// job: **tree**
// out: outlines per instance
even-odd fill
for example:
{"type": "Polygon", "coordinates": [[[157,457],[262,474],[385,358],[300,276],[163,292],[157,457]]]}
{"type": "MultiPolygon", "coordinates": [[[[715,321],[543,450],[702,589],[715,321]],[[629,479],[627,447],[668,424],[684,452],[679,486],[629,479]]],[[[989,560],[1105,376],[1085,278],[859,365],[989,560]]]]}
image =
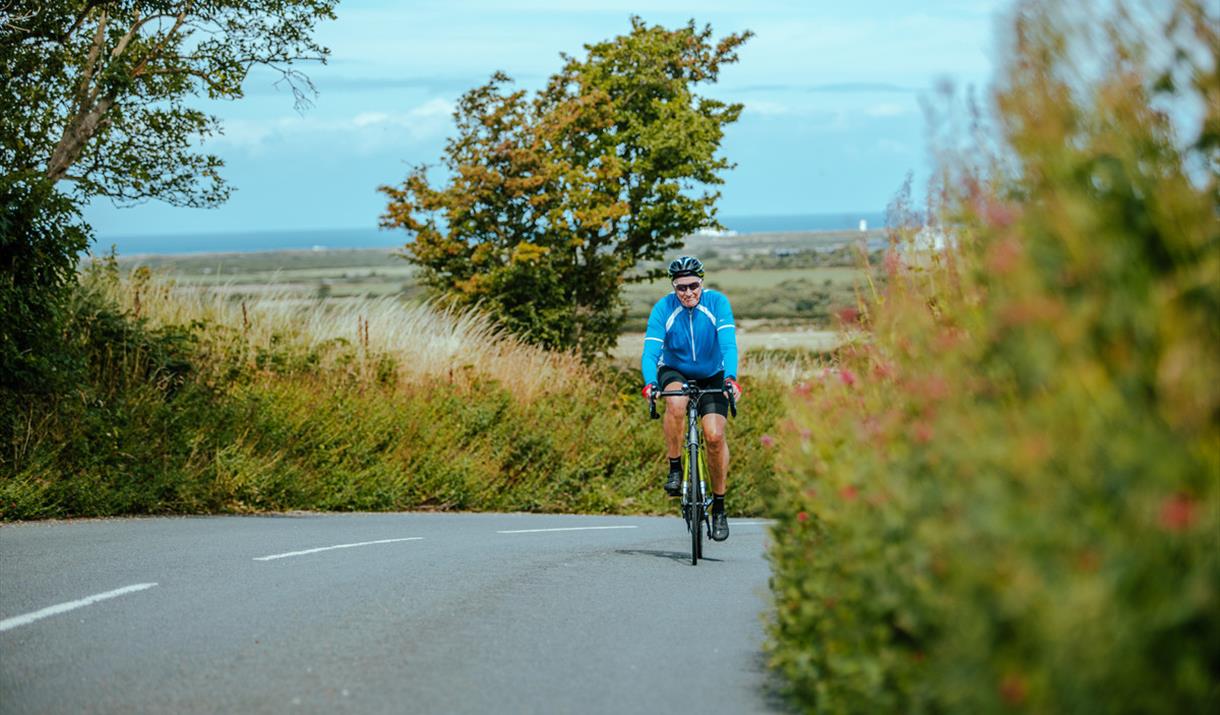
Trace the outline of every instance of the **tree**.
{"type": "Polygon", "coordinates": [[[219,131],[217,119],[187,105],[189,100],[203,94],[212,99],[238,99],[250,69],[261,65],[279,73],[300,103],[307,103],[313,84],[292,65],[303,60],[324,61],[328,52],[310,37],[316,22],[332,17],[336,0],[293,0],[273,3],[250,0],[130,0],[114,2],[95,0],[17,1],[0,8],[0,75],[5,79],[0,95],[0,166],[6,172],[36,170],[54,182],[71,182],[77,199],[104,196],[125,204],[155,198],[177,205],[206,206],[221,203],[229,193],[218,172],[223,164],[218,157],[198,152],[194,145],[219,131]]]}
{"type": "Polygon", "coordinates": [[[124,205],[156,198],[179,206],[212,206],[224,201],[230,192],[220,176],[221,160],[196,148],[220,128],[217,119],[187,104],[193,98],[238,99],[249,71],[258,65],[279,73],[301,106],[308,103],[314,87],[293,65],[302,60],[324,61],[328,52],[310,36],[317,22],[332,17],[336,0],[285,0],[273,3],[244,0],[0,0],[0,275],[0,305],[6,317],[0,328],[0,387],[47,387],[46,369],[56,364],[54,326],[60,302],[75,279],[75,263],[91,237],[78,212],[82,202],[104,196],[124,205]]]}
{"type": "Polygon", "coordinates": [[[413,239],[406,246],[408,259],[424,268],[424,279],[433,292],[461,305],[482,304],[500,324],[530,342],[557,349],[575,348],[588,357],[612,348],[626,313],[620,292],[625,281],[652,279],[659,271],[627,275],[640,261],[661,259],[688,234],[715,223],[715,205],[722,172],[733,166],[717,154],[725,126],[737,120],[743,107],[694,94],[695,85],[716,82],[721,65],[737,61],[737,49],[752,33],[732,34],[714,42],[710,25],[698,30],[693,21],[673,31],[632,18],[630,34],[588,46],[585,59],[563,56],[565,66],[531,99],[500,72],[462,97],[454,113],[458,134],[448,142],[441,161],[449,177],[439,186],[429,182],[427,166],[416,166],[401,185],[380,188],[389,198],[382,227],[406,229],[413,239]]]}

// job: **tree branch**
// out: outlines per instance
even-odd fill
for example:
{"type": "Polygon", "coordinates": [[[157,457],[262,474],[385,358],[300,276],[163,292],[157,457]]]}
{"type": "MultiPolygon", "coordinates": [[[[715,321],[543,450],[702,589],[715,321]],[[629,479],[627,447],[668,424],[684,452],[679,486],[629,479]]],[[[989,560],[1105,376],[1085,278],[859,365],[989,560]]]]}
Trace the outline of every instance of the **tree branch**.
{"type": "Polygon", "coordinates": [[[182,26],[189,11],[192,3],[187,2],[183,7],[176,17],[174,25],[168,32],[163,35],[161,39],[149,54],[145,56],[137,66],[131,71],[131,78],[141,77],[150,59],[154,58],[159,56],[169,41],[182,26]]]}
{"type": "Polygon", "coordinates": [[[85,5],[77,16],[73,24],[59,39],[60,44],[65,44],[71,37],[78,30],[95,7],[101,4],[105,0],[89,0],[85,5]]]}

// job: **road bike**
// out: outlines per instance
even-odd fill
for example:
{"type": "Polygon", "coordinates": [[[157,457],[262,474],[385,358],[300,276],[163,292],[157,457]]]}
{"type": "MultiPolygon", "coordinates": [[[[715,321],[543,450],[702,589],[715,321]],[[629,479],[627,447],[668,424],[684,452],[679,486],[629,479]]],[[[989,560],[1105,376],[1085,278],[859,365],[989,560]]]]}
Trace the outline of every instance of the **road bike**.
{"type": "MultiPolygon", "coordinates": [[[[699,422],[698,406],[699,400],[708,395],[726,392],[721,388],[701,388],[684,383],[680,389],[661,391],[653,394],[649,406],[651,419],[660,418],[656,408],[656,398],[661,397],[687,397],[687,427],[685,448],[682,455],[682,467],[683,481],[681,495],[681,513],[691,537],[691,564],[696,566],[702,555],[702,541],[705,529],[710,540],[711,534],[710,512],[712,497],[706,488],[705,475],[709,474],[706,461],[705,448],[701,440],[701,428],[699,422]]],[[[731,414],[736,417],[735,397],[731,390],[727,392],[731,414]]]]}

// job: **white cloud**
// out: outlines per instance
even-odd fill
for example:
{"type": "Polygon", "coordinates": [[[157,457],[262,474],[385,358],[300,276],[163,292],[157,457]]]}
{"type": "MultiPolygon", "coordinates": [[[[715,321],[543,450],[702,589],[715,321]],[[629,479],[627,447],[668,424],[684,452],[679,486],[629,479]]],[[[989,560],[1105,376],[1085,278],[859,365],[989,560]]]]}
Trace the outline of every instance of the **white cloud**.
{"type": "Polygon", "coordinates": [[[390,115],[383,112],[367,112],[356,115],[352,120],[352,124],[357,127],[364,127],[372,125],[384,123],[390,119],[390,115]]]}
{"type": "Polygon", "coordinates": [[[349,116],[327,117],[289,115],[264,119],[230,119],[224,122],[224,133],[210,142],[222,146],[226,145],[259,154],[273,144],[294,144],[353,148],[359,153],[367,153],[398,145],[434,141],[444,136],[451,128],[452,101],[441,98],[434,98],[407,110],[398,112],[371,110],[359,112],[349,116]]]}
{"type": "Polygon", "coordinates": [[[451,116],[455,108],[453,103],[447,100],[440,98],[435,98],[409,111],[407,115],[419,118],[435,118],[440,117],[447,118],[451,116]]]}
{"type": "Polygon", "coordinates": [[[914,112],[916,108],[910,104],[904,104],[892,102],[883,102],[869,107],[865,110],[865,114],[870,117],[879,118],[902,116],[914,112]]]}

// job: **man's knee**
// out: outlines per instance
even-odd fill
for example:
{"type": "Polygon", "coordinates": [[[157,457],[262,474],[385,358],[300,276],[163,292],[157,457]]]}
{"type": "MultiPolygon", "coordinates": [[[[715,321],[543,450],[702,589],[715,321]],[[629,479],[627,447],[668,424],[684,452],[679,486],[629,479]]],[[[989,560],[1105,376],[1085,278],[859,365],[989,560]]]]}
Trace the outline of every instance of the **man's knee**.
{"type": "Polygon", "coordinates": [[[669,415],[676,417],[683,417],[685,414],[687,398],[679,397],[674,398],[666,398],[666,410],[669,415]]]}
{"type": "Polygon", "coordinates": [[[722,427],[705,427],[705,438],[708,449],[719,450],[725,443],[725,433],[722,427]]]}

